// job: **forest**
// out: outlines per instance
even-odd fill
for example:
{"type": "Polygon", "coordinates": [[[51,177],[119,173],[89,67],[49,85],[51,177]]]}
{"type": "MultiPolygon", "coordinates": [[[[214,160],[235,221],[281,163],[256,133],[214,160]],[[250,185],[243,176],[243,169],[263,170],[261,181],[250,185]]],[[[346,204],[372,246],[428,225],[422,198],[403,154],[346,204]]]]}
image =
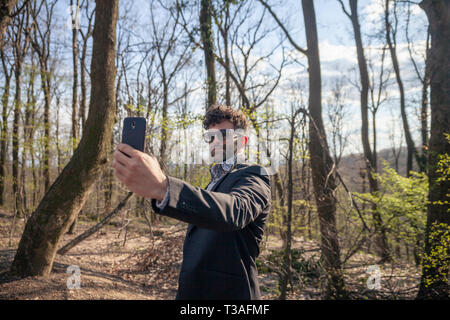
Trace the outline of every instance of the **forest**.
{"type": "Polygon", "coordinates": [[[0,300],[79,300],[102,299],[141,300],[174,300],[183,256],[183,242],[189,224],[155,213],[149,199],[133,193],[113,174],[113,154],[121,140],[125,117],[146,118],[145,152],[155,156],[165,173],[203,189],[211,181],[208,145],[202,141],[202,119],[210,106],[220,104],[241,110],[249,120],[250,132],[245,151],[245,161],[266,167],[270,173],[271,207],[256,263],[262,300],[411,300],[450,299],[450,0],[94,0],[1,0],[0,11],[0,300]]]}

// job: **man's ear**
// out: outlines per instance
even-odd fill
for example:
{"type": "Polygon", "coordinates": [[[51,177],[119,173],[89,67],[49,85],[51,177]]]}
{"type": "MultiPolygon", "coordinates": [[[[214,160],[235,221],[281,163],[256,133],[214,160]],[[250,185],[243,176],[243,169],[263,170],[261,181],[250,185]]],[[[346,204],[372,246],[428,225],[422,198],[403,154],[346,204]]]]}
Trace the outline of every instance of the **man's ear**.
{"type": "Polygon", "coordinates": [[[248,137],[246,136],[242,136],[242,140],[241,140],[243,148],[244,147],[246,146],[248,141],[248,137]]]}

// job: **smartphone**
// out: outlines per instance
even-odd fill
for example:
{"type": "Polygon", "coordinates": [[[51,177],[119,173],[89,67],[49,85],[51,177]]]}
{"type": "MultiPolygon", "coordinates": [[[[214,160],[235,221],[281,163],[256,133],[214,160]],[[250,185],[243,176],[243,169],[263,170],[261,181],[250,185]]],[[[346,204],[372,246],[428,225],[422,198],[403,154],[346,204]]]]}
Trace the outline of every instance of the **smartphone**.
{"type": "Polygon", "coordinates": [[[122,139],[122,143],[127,144],[136,149],[144,152],[145,139],[146,127],[146,119],[141,117],[126,117],[123,122],[122,139]]]}

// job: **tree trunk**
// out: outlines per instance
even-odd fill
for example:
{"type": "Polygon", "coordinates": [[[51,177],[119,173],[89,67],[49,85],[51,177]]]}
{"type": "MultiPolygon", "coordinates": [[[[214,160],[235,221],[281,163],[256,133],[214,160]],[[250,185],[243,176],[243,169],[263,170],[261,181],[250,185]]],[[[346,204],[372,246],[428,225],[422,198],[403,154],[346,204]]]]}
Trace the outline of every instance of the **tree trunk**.
{"type": "MultiPolygon", "coordinates": [[[[364,53],[359,21],[358,15],[357,0],[349,0],[350,8],[351,12],[349,16],[351,20],[353,28],[357,52],[358,63],[360,74],[361,87],[360,98],[362,123],[361,130],[361,134],[368,180],[371,194],[379,191],[378,183],[374,176],[377,170],[376,156],[375,131],[375,112],[373,115],[374,148],[371,150],[369,138],[368,105],[368,94],[370,85],[366,59],[364,53]]],[[[380,251],[379,254],[383,262],[391,260],[386,233],[382,219],[375,204],[372,205],[373,217],[375,227],[378,246],[380,251]]]]}
{"type": "MultiPolygon", "coordinates": [[[[73,66],[73,75],[72,98],[72,149],[74,153],[78,143],[79,136],[78,138],[79,133],[77,109],[78,93],[78,47],[77,40],[78,30],[75,26],[75,22],[76,21],[72,20],[72,44],[73,66]]],[[[76,8],[80,7],[79,6],[79,0],[77,0],[76,4],[76,8]]],[[[73,9],[73,0],[71,0],[70,4],[73,9]]],[[[76,16],[73,14],[73,18],[76,16]]]]}
{"type": "Polygon", "coordinates": [[[27,101],[25,107],[25,116],[23,128],[24,128],[23,140],[22,161],[22,198],[24,211],[26,216],[28,217],[30,212],[27,203],[26,177],[27,165],[27,154],[31,153],[33,141],[34,122],[35,104],[36,101],[34,91],[35,72],[34,65],[34,60],[32,63],[29,74],[27,93],[27,101]]]}
{"type": "Polygon", "coordinates": [[[428,141],[429,136],[428,127],[428,91],[430,83],[430,78],[429,61],[428,63],[429,57],[429,41],[430,33],[428,29],[427,36],[426,46],[425,69],[422,87],[422,96],[421,115],[420,120],[421,118],[421,131],[422,145],[421,160],[422,164],[420,167],[425,171],[427,167],[428,141]]]}
{"type": "Polygon", "coordinates": [[[207,86],[207,103],[206,110],[212,105],[216,103],[216,84],[215,69],[214,50],[213,35],[211,19],[212,5],[211,0],[201,0],[201,8],[199,20],[200,20],[200,28],[203,45],[207,78],[206,84],[207,86]]]}
{"type": "Polygon", "coordinates": [[[69,162],[52,185],[37,208],[28,221],[21,239],[10,272],[21,276],[48,275],[51,271],[59,239],[67,230],[86,200],[107,159],[107,155],[109,150],[115,115],[115,96],[114,92],[116,68],[115,66],[116,24],[118,13],[118,0],[97,0],[95,21],[91,71],[92,84],[91,89],[91,99],[85,134],[82,138],[78,147],[69,162]]]}
{"type": "Polygon", "coordinates": [[[166,154],[168,135],[168,106],[168,86],[165,72],[164,61],[161,65],[162,71],[163,94],[162,117],[161,135],[160,156],[160,162],[163,167],[166,163],[166,154]]]}
{"type": "Polygon", "coordinates": [[[82,129],[81,133],[83,134],[85,128],[86,116],[87,97],[86,74],[86,70],[85,72],[86,65],[87,47],[87,43],[88,39],[86,38],[83,42],[83,46],[81,55],[80,64],[80,81],[81,95],[80,106],[79,110],[80,110],[81,125],[82,129]]]}
{"type": "Polygon", "coordinates": [[[11,19],[11,15],[12,11],[18,0],[3,0],[1,4],[0,5],[0,48],[2,48],[3,42],[3,37],[7,27],[11,19]]]}
{"type": "Polygon", "coordinates": [[[31,160],[32,170],[33,183],[32,202],[32,210],[34,210],[36,202],[36,194],[38,189],[37,184],[38,184],[35,167],[34,150],[34,136],[36,128],[36,100],[35,87],[36,67],[33,57],[32,62],[31,68],[32,68],[30,76],[30,86],[29,91],[30,89],[31,102],[30,106],[31,108],[30,113],[31,113],[29,133],[28,139],[29,143],[29,152],[31,160]]]}
{"type": "Polygon", "coordinates": [[[450,154],[450,144],[445,135],[450,127],[450,83],[448,77],[450,73],[450,16],[450,1],[423,0],[420,5],[427,15],[430,24],[431,44],[429,60],[430,68],[430,93],[431,123],[428,156],[429,190],[428,200],[429,200],[425,238],[425,250],[420,288],[417,298],[426,299],[449,299],[449,281],[448,276],[449,272],[450,256],[448,252],[448,244],[450,240],[450,200],[449,195],[450,181],[448,177],[439,182],[437,178],[442,177],[442,173],[438,172],[438,163],[440,155],[450,154]]]}
{"type": "Polygon", "coordinates": [[[309,127],[309,136],[310,134],[309,146],[313,184],[320,224],[321,240],[321,247],[324,264],[328,277],[328,282],[327,295],[331,298],[340,298],[345,297],[345,292],[343,274],[340,257],[340,249],[336,226],[336,205],[334,195],[336,185],[333,164],[329,151],[322,118],[321,93],[321,75],[317,31],[314,6],[312,0],[302,0],[303,11],[307,44],[307,52],[309,75],[309,112],[310,116],[309,127]]]}
{"type": "Polygon", "coordinates": [[[26,30],[29,26],[29,18],[30,16],[28,10],[26,12],[22,13],[15,17],[14,26],[12,32],[13,33],[12,42],[14,60],[15,92],[14,112],[12,136],[12,155],[13,161],[12,165],[13,187],[13,199],[16,213],[21,214],[22,210],[20,197],[19,176],[18,165],[19,167],[19,123],[22,105],[21,97],[22,77],[22,71],[24,60],[28,50],[29,40],[26,30]]]}
{"type": "Polygon", "coordinates": [[[226,75],[225,76],[225,97],[226,105],[229,106],[231,105],[231,90],[230,69],[229,45],[228,33],[227,29],[223,36],[224,40],[225,61],[225,64],[228,66],[225,71],[226,75]]]}
{"type": "Polygon", "coordinates": [[[406,110],[406,106],[404,88],[402,79],[400,73],[400,69],[397,56],[395,38],[391,39],[392,28],[391,24],[389,20],[389,4],[390,0],[385,0],[385,25],[386,39],[389,49],[396,78],[399,90],[400,98],[400,108],[403,126],[407,148],[407,159],[406,174],[408,178],[410,176],[410,172],[413,168],[413,157],[415,157],[418,164],[420,167],[421,162],[418,154],[410,131],[406,110]]]}
{"type": "MultiPolygon", "coordinates": [[[[72,34],[73,68],[73,80],[72,103],[72,145],[73,151],[74,153],[78,144],[79,134],[79,121],[81,117],[81,124],[83,131],[85,126],[86,106],[86,90],[85,69],[87,49],[87,41],[90,35],[90,19],[89,24],[85,38],[80,61],[81,83],[81,97],[80,106],[77,111],[78,89],[78,45],[77,40],[78,30],[73,27],[72,34]]],[[[67,233],[70,234],[74,234],[79,215],[83,211],[81,209],[70,226],[67,233]]],[[[75,26],[75,21],[72,21],[72,26],[75,26]]],[[[79,5],[79,0],[77,0],[77,9],[79,5]]],[[[71,0],[71,5],[73,5],[73,0],[71,0]]]]}
{"type": "Polygon", "coordinates": [[[0,206],[4,206],[4,198],[3,196],[5,184],[4,185],[6,172],[5,171],[5,167],[7,140],[7,132],[8,124],[7,120],[8,106],[10,91],[10,83],[12,74],[12,70],[8,72],[4,54],[4,51],[0,51],[1,57],[4,74],[5,79],[4,90],[2,96],[2,122],[0,140],[0,206]]]}
{"type": "Polygon", "coordinates": [[[224,62],[226,66],[225,69],[225,101],[226,105],[231,106],[231,87],[230,68],[230,64],[229,41],[229,30],[230,26],[229,22],[230,18],[230,5],[233,5],[229,2],[226,2],[223,12],[224,17],[222,20],[224,21],[224,25],[220,26],[218,24],[220,34],[221,34],[224,46],[224,62]]]}
{"type": "Polygon", "coordinates": [[[86,61],[87,53],[88,41],[92,34],[92,21],[93,15],[95,10],[92,10],[90,17],[88,14],[88,8],[89,2],[86,2],[87,7],[86,9],[86,13],[88,16],[88,25],[86,33],[84,34],[80,31],[83,40],[83,44],[81,52],[80,63],[80,81],[81,97],[79,111],[80,109],[81,126],[82,130],[81,131],[81,136],[82,136],[85,128],[86,116],[87,97],[86,78],[86,61]]]}
{"type": "Polygon", "coordinates": [[[82,134],[83,134],[85,128],[86,114],[86,109],[87,101],[86,94],[87,92],[85,70],[84,70],[86,63],[86,59],[87,43],[83,46],[82,53],[82,54],[80,62],[80,84],[81,90],[80,111],[82,134]]]}
{"type": "MultiPolygon", "coordinates": [[[[41,86],[44,97],[44,118],[43,122],[44,126],[44,136],[43,140],[44,148],[43,156],[44,164],[43,172],[45,192],[47,192],[50,187],[50,116],[51,94],[52,72],[51,68],[50,51],[52,25],[53,10],[56,2],[52,2],[48,3],[43,1],[39,7],[33,6],[31,9],[31,14],[33,17],[33,38],[31,41],[32,46],[39,58],[41,82],[41,86]],[[43,6],[47,14],[46,19],[40,24],[38,17],[43,6]]],[[[31,36],[28,29],[24,30],[27,35],[31,36]]]]}
{"type": "Polygon", "coordinates": [[[287,215],[283,215],[283,226],[286,227],[286,233],[283,239],[283,257],[282,274],[280,286],[280,291],[281,291],[279,299],[281,300],[285,300],[287,295],[287,287],[288,283],[292,283],[292,256],[291,252],[292,240],[292,215],[293,193],[293,169],[292,171],[293,163],[294,144],[295,132],[295,124],[296,126],[295,118],[297,114],[294,114],[291,120],[290,136],[289,140],[288,171],[288,178],[287,193],[288,197],[287,210],[287,215]]]}
{"type": "Polygon", "coordinates": [[[19,163],[19,121],[21,105],[22,70],[22,62],[20,56],[16,62],[15,69],[15,86],[16,91],[15,93],[14,116],[13,120],[12,143],[12,153],[13,161],[12,166],[13,188],[13,197],[15,205],[16,213],[20,216],[22,211],[19,188],[20,190],[19,181],[19,169],[18,171],[19,163]]]}
{"type": "Polygon", "coordinates": [[[48,69],[48,58],[41,56],[40,59],[40,64],[41,84],[44,95],[44,170],[43,170],[45,191],[46,193],[50,187],[50,115],[51,93],[51,77],[50,73],[48,69]]]}
{"type": "Polygon", "coordinates": [[[59,127],[60,119],[59,115],[60,111],[60,102],[61,98],[57,94],[56,99],[56,117],[57,119],[55,127],[55,139],[56,143],[55,143],[57,155],[57,168],[58,176],[61,172],[62,166],[62,151],[60,145],[60,140],[59,127]]]}
{"type": "MultiPolygon", "coordinates": [[[[104,171],[104,199],[105,203],[104,208],[105,206],[105,212],[110,212],[112,207],[112,200],[113,184],[114,178],[113,171],[111,167],[107,166],[104,171]]],[[[114,138],[112,135],[111,140],[111,148],[113,151],[114,147],[114,138]]]]}
{"type": "MultiPolygon", "coordinates": [[[[29,126],[29,111],[27,110],[24,112],[26,113],[25,118],[24,126],[23,145],[22,151],[21,170],[21,191],[20,189],[22,205],[24,216],[24,217],[28,217],[29,213],[27,207],[27,201],[26,178],[26,173],[27,151],[27,142],[28,131],[27,127],[29,126]]],[[[26,109],[28,109],[28,105],[27,107],[26,109]]],[[[28,104],[28,100],[27,103],[28,104]]]]}

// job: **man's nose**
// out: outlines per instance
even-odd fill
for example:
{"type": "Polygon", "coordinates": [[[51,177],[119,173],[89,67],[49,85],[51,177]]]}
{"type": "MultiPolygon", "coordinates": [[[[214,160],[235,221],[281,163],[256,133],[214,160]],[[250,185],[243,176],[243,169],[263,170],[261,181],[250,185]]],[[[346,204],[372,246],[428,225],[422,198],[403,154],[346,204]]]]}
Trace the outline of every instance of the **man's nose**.
{"type": "Polygon", "coordinates": [[[214,141],[210,143],[210,149],[211,149],[221,146],[221,144],[216,141],[218,140],[214,140],[214,141]]]}
{"type": "Polygon", "coordinates": [[[212,146],[220,145],[225,142],[225,138],[224,140],[223,136],[221,140],[218,136],[214,135],[212,138],[212,142],[211,140],[210,144],[212,146]]]}

